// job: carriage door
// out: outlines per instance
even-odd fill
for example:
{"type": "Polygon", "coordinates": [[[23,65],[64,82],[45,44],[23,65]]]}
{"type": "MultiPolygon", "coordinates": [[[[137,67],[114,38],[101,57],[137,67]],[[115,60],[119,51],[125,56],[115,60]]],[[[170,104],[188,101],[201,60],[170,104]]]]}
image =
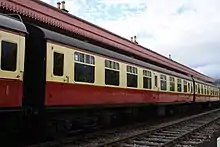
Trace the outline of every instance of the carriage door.
{"type": "Polygon", "coordinates": [[[22,98],[22,88],[23,74],[24,68],[23,70],[24,62],[24,52],[25,38],[13,32],[8,32],[1,30],[0,31],[0,103],[1,107],[13,107],[17,106],[19,107],[21,106],[22,98]]]}
{"type": "Polygon", "coordinates": [[[155,91],[153,95],[154,99],[157,100],[159,99],[159,86],[158,77],[159,77],[157,73],[154,73],[153,76],[154,80],[153,85],[154,92],[155,91]]]}

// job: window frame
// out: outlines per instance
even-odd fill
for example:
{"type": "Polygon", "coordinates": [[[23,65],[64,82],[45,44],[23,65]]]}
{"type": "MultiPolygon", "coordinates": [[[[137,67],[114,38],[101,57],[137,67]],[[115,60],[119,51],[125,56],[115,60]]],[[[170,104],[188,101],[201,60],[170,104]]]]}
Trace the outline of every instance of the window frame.
{"type": "Polygon", "coordinates": [[[204,92],[204,87],[202,83],[200,87],[201,89],[201,93],[203,96],[204,92]]]}
{"type": "Polygon", "coordinates": [[[197,86],[198,90],[197,91],[198,94],[201,94],[201,86],[200,88],[201,84],[198,83],[197,86]]]}
{"type": "Polygon", "coordinates": [[[158,75],[154,75],[154,87],[159,88],[158,77],[158,75]]]}
{"type": "Polygon", "coordinates": [[[195,83],[195,92],[197,95],[198,91],[198,85],[199,84],[195,83]]]}
{"type": "Polygon", "coordinates": [[[65,73],[65,53],[57,51],[53,51],[52,54],[53,58],[52,59],[52,72],[53,76],[58,77],[64,77],[65,73]],[[55,68],[54,63],[54,56],[55,58],[54,54],[56,53],[64,55],[63,56],[63,72],[62,76],[56,75],[54,73],[54,66],[55,68]]]}
{"type": "Polygon", "coordinates": [[[95,64],[96,66],[96,60],[95,55],[90,54],[86,53],[85,53],[77,50],[73,52],[73,62],[74,66],[73,73],[73,81],[76,83],[94,84],[96,81],[96,69],[95,64]],[[76,78],[76,64],[82,65],[85,66],[89,66],[95,69],[92,71],[94,72],[93,75],[93,79],[92,81],[94,82],[81,81],[77,81],[76,78]],[[87,62],[87,58],[85,57],[89,56],[90,57],[90,61],[92,62],[88,63],[87,62]],[[80,60],[80,56],[81,55],[85,56],[83,57],[83,61],[80,60]],[[79,55],[78,57],[78,61],[76,58],[76,54],[78,54],[79,55]]]}
{"type": "Polygon", "coordinates": [[[181,91],[183,91],[183,85],[182,87],[183,83],[182,85],[182,79],[181,78],[177,78],[177,92],[183,92],[181,91]],[[181,87],[180,91],[179,90],[179,84],[181,87]]]}
{"type": "Polygon", "coordinates": [[[171,76],[169,78],[169,91],[174,92],[176,88],[175,87],[175,77],[171,76]],[[173,85],[173,90],[171,90],[171,82],[173,85]]]}
{"type": "Polygon", "coordinates": [[[47,42],[47,51],[46,55],[47,59],[46,61],[47,71],[46,80],[49,81],[63,83],[71,83],[72,81],[72,75],[69,74],[68,69],[72,70],[74,68],[67,65],[70,63],[71,64],[73,60],[69,57],[71,57],[73,53],[73,51],[69,50],[68,51],[69,47],[59,45],[51,42],[47,42]],[[54,56],[54,52],[61,53],[59,54],[64,54],[64,72],[63,76],[57,76],[53,74],[53,70],[54,66],[53,64],[54,56]],[[67,60],[70,59],[70,62],[68,63],[67,60]]]}
{"type": "Polygon", "coordinates": [[[183,80],[183,92],[186,93],[188,92],[188,85],[186,80],[183,80]]]}
{"type": "Polygon", "coordinates": [[[190,93],[191,93],[191,82],[187,82],[188,89],[187,92],[190,93]]]}
{"type": "MultiPolygon", "coordinates": [[[[0,46],[2,40],[5,41],[17,44],[17,55],[16,66],[16,70],[14,71],[0,70],[0,78],[5,79],[13,79],[23,81],[24,66],[25,50],[25,36],[20,35],[13,32],[9,32],[2,30],[0,30],[1,37],[0,42],[0,46]]],[[[0,52],[0,61],[1,59],[1,50],[0,52]]]]}
{"type": "Polygon", "coordinates": [[[138,83],[139,85],[138,80],[138,67],[131,65],[126,65],[126,82],[127,80],[126,84],[127,82],[126,87],[133,88],[138,88],[138,83]],[[136,76],[136,82],[137,80],[136,85],[137,86],[128,86],[128,75],[136,76]]]}
{"type": "Polygon", "coordinates": [[[73,58],[74,64],[76,62],[82,64],[90,65],[91,66],[95,66],[96,62],[95,60],[95,56],[87,53],[85,53],[78,51],[74,51],[73,55],[74,57],[73,58]],[[79,56],[80,54],[84,55],[84,61],[82,61],[84,62],[80,61],[80,56],[79,57],[78,56],[79,60],[77,60],[75,59],[76,55],[75,57],[76,53],[79,53],[79,56]],[[89,63],[86,62],[87,57],[86,59],[87,56],[92,57],[89,59],[93,59],[91,61],[93,60],[93,62],[89,63]]]}
{"type": "Polygon", "coordinates": [[[143,76],[143,85],[142,85],[144,89],[152,89],[153,85],[152,87],[152,71],[145,69],[144,68],[142,72],[143,76]],[[144,83],[144,82],[146,78],[147,85],[145,88],[144,83]],[[147,84],[149,84],[148,81],[150,78],[150,85],[147,84]],[[149,86],[151,87],[148,87],[149,86]]]}
{"type": "Polygon", "coordinates": [[[167,81],[167,75],[163,74],[161,74],[160,77],[160,90],[165,91],[167,91],[167,84],[168,86],[167,81]],[[164,81],[165,85],[164,89],[161,88],[163,88],[162,85],[162,81],[163,83],[164,81]]]}
{"type": "Polygon", "coordinates": [[[0,38],[0,46],[1,44],[0,51],[0,71],[5,72],[16,73],[17,72],[19,68],[19,63],[20,59],[19,55],[20,53],[19,49],[20,51],[19,43],[12,40],[10,40],[2,38],[1,40],[0,38]],[[11,71],[13,70],[6,70],[1,68],[2,62],[1,64],[2,60],[2,43],[3,41],[8,43],[15,44],[16,44],[16,57],[15,70],[11,71]]]}
{"type": "Polygon", "coordinates": [[[104,66],[104,70],[105,78],[104,76],[105,82],[104,81],[105,85],[112,86],[120,86],[120,62],[113,61],[114,60],[105,59],[104,62],[105,62],[104,66]],[[108,84],[106,80],[107,80],[106,77],[106,73],[107,69],[109,71],[118,72],[118,83],[116,84],[108,84]],[[109,63],[111,63],[112,62],[112,64],[108,64],[109,63]],[[112,65],[112,68],[111,66],[112,65]]]}

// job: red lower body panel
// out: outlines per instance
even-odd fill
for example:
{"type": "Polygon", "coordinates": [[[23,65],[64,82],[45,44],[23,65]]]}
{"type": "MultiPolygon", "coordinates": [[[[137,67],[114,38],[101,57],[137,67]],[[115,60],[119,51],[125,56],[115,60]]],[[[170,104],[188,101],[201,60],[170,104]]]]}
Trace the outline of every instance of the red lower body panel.
{"type": "Polygon", "coordinates": [[[0,79],[0,108],[17,107],[21,107],[22,103],[22,81],[16,80],[4,79],[0,79]]]}
{"type": "Polygon", "coordinates": [[[210,96],[200,95],[196,95],[196,101],[199,102],[213,101],[219,101],[220,100],[218,96],[210,96]]]}
{"type": "Polygon", "coordinates": [[[189,102],[193,100],[193,95],[191,94],[179,94],[168,92],[160,92],[144,90],[127,89],[119,88],[102,87],[79,84],[63,84],[51,82],[47,82],[46,87],[46,92],[45,105],[50,106],[62,106],[81,105],[106,104],[110,105],[119,104],[138,104],[157,103],[161,103],[165,102],[169,103],[174,102],[189,102]]]}

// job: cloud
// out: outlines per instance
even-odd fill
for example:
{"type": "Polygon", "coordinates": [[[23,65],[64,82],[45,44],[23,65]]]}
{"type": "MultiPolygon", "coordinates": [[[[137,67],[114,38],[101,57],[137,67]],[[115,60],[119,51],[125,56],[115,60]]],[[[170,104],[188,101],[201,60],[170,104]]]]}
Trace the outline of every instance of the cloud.
{"type": "MultiPolygon", "coordinates": [[[[214,78],[220,78],[220,70],[217,68],[220,64],[220,47],[219,43],[220,33],[220,0],[193,0],[195,1],[187,0],[178,0],[180,1],[172,0],[154,0],[156,1],[148,0],[93,0],[95,1],[87,0],[66,0],[67,9],[73,14],[89,21],[126,38],[130,38],[132,36],[137,34],[138,43],[157,52],[168,57],[171,53],[173,60],[174,60],[197,70],[214,78]]],[[[44,0],[53,5],[58,1],[44,0]]]]}
{"type": "Polygon", "coordinates": [[[181,14],[187,11],[192,11],[196,12],[196,10],[189,7],[182,5],[184,6],[180,6],[182,7],[178,8],[176,12],[179,14],[181,14]]]}

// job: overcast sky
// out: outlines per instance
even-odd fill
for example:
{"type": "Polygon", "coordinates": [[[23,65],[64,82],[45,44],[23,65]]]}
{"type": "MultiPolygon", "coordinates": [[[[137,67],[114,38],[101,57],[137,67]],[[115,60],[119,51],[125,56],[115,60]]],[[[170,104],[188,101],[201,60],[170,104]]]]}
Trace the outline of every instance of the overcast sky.
{"type": "MultiPolygon", "coordinates": [[[[220,78],[220,4],[220,0],[66,0],[66,8],[73,14],[119,35],[128,39],[132,36],[136,35],[139,43],[140,44],[165,56],[172,55],[172,59],[199,71],[214,78],[220,78]]],[[[58,0],[41,0],[55,6],[58,0]]]]}

